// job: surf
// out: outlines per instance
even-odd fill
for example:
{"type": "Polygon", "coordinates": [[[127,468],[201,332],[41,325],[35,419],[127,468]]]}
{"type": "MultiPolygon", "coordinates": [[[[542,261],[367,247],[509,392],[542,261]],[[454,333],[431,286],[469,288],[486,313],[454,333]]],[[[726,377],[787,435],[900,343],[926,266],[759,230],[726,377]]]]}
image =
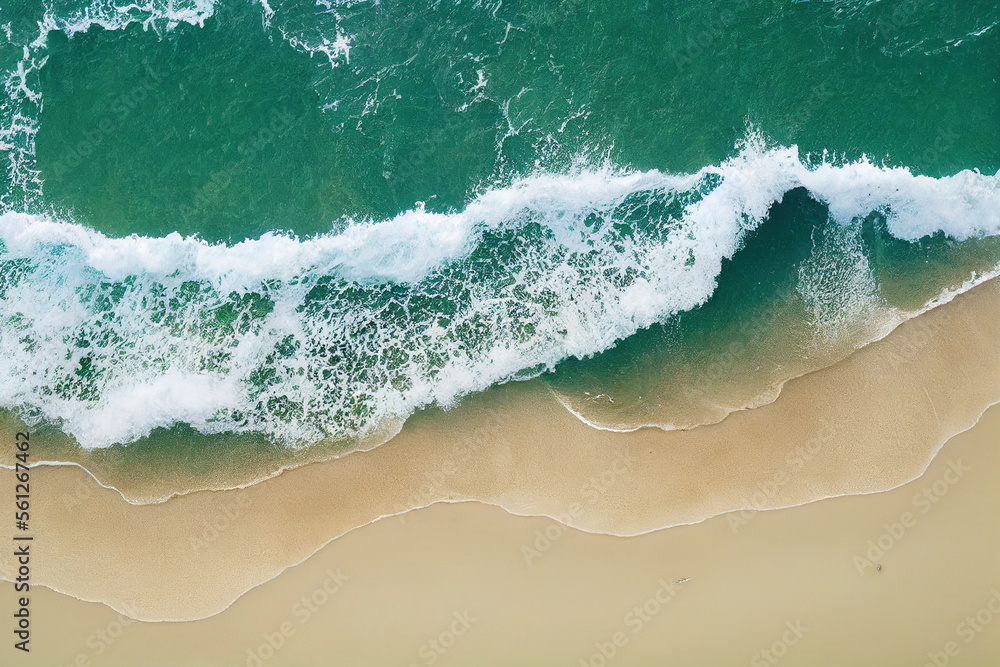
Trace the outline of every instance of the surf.
{"type": "Polygon", "coordinates": [[[877,282],[849,231],[874,214],[894,237],[911,242],[934,235],[960,240],[1000,234],[998,179],[971,170],[938,179],[914,174],[907,168],[799,154],[797,147],[770,146],[760,134],[751,132],[731,158],[688,175],[587,166],[570,173],[537,173],[482,192],[459,211],[429,212],[420,205],[387,220],[344,219],[330,233],[304,238],[274,232],[230,245],[181,236],[112,238],[73,221],[12,212],[0,216],[0,372],[12,380],[0,390],[0,407],[16,409],[26,420],[54,422],[88,448],[131,442],[162,427],[185,422],[203,433],[256,432],[292,446],[328,439],[354,442],[429,405],[453,406],[461,397],[498,383],[531,378],[555,369],[562,360],[597,355],[639,331],[701,306],[711,298],[724,266],[787,193],[803,187],[826,208],[836,234],[801,268],[815,293],[803,295],[818,311],[841,312],[854,292],[866,291],[868,303],[877,298],[877,282]]]}

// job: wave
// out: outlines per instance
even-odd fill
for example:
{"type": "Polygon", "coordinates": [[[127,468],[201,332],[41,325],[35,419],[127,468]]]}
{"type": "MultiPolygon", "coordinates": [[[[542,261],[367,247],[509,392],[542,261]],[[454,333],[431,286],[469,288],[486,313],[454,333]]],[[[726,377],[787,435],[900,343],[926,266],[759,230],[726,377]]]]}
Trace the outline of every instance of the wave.
{"type": "MultiPolygon", "coordinates": [[[[566,358],[593,355],[640,330],[704,303],[712,294],[723,265],[789,190],[803,187],[828,206],[831,219],[845,226],[878,210],[894,237],[911,240],[941,231],[957,239],[1000,233],[998,177],[967,171],[939,180],[864,161],[845,163],[802,161],[796,147],[769,147],[753,133],[733,158],[690,175],[594,169],[559,175],[537,174],[482,193],[458,213],[432,213],[419,206],[386,221],[346,221],[341,230],[305,240],[273,233],[230,246],[172,234],[162,238],[110,238],[78,224],[20,213],[0,215],[0,374],[8,380],[0,389],[0,406],[17,410],[28,421],[53,420],[87,448],[134,441],[161,427],[184,422],[205,433],[259,432],[285,443],[299,444],[327,438],[355,442],[427,405],[449,406],[462,396],[500,382],[537,376],[566,358]]],[[[843,280],[843,267],[833,260],[812,262],[810,275],[837,274],[826,288],[871,290],[870,280],[843,280]]]]}

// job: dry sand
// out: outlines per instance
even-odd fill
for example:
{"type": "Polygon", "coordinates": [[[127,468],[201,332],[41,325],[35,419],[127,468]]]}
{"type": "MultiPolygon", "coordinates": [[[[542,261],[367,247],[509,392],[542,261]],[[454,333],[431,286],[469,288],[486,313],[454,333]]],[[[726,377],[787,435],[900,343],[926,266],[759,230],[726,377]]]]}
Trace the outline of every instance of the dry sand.
{"type": "MultiPolygon", "coordinates": [[[[132,622],[105,607],[41,589],[33,590],[34,631],[31,655],[18,656],[16,664],[277,666],[447,665],[644,665],[921,666],[934,654],[939,664],[983,666],[1000,664],[1000,488],[1000,409],[993,408],[976,427],[952,439],[920,479],[884,494],[835,498],[785,510],[719,516],[700,523],[628,538],[588,534],[539,517],[518,517],[481,503],[440,504],[358,529],[328,545],[314,557],[240,598],[225,612],[204,620],[180,623],[132,622]],[[602,663],[601,649],[615,657],[602,663]]],[[[107,569],[120,567],[120,558],[111,557],[107,569]]],[[[198,586],[212,586],[192,572],[198,586]]],[[[3,647],[6,665],[14,650],[3,647]]]]}

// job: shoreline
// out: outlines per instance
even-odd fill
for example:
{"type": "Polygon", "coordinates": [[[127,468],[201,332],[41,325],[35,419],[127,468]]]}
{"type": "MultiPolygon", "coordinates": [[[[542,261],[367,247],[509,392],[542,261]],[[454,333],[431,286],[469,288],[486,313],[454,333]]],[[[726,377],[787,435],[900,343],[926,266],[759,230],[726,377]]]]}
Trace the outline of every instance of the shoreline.
{"type": "Polygon", "coordinates": [[[183,620],[214,615],[244,594],[360,526],[438,502],[477,500],[502,507],[512,514],[555,517],[562,524],[594,533],[628,537],[698,522],[729,511],[800,506],[821,498],[876,493],[920,477],[945,441],[968,428],[983,414],[983,407],[1000,399],[1000,335],[1000,292],[995,284],[982,286],[922,316],[838,364],[790,382],[778,401],[709,426],[687,431],[611,434],[586,427],[529,385],[511,387],[447,413],[419,415],[391,443],[333,461],[304,466],[241,490],[196,492],[157,505],[131,505],[116,491],[86,482],[93,478],[76,467],[60,466],[36,470],[33,519],[46,527],[46,558],[37,563],[37,581],[80,598],[101,601],[142,618],[183,620]],[[144,546],[158,543],[155,554],[144,546]]]}
{"type": "Polygon", "coordinates": [[[804,370],[787,376],[762,390],[743,404],[734,407],[721,405],[717,406],[724,415],[718,418],[688,425],[677,425],[654,422],[618,427],[600,423],[585,416],[554,388],[549,388],[556,400],[577,419],[591,428],[616,433],[631,433],[648,427],[665,431],[690,430],[719,423],[732,414],[765,406],[778,400],[785,385],[792,381],[837,364],[856,352],[891,335],[900,326],[952,301],[956,298],[988,282],[996,281],[1000,290],[1000,267],[981,273],[974,271],[971,277],[958,287],[944,289],[935,297],[929,300],[921,307],[913,310],[895,309],[889,311],[890,317],[884,322],[870,325],[870,330],[879,332],[844,351],[834,347],[818,365],[811,359],[812,365],[802,362],[804,370]]]}
{"type": "MultiPolygon", "coordinates": [[[[128,462],[129,448],[110,454],[108,449],[87,450],[75,445],[70,437],[60,433],[56,439],[64,441],[56,446],[72,454],[64,460],[52,459],[37,461],[34,466],[76,466],[91,476],[98,485],[118,491],[125,501],[134,505],[156,504],[197,492],[241,490],[305,466],[332,462],[354,454],[365,453],[390,442],[406,428],[406,422],[382,425],[368,443],[341,451],[332,450],[322,443],[299,449],[277,449],[281,452],[255,472],[251,461],[232,461],[232,454],[226,457],[236,470],[225,470],[226,475],[236,477],[228,481],[220,478],[193,486],[165,483],[161,478],[142,475],[143,461],[140,455],[128,462]],[[116,460],[98,465],[95,456],[112,455],[116,460]]],[[[618,427],[597,422],[579,411],[556,388],[536,379],[509,385],[541,385],[562,408],[580,422],[590,428],[611,433],[632,433],[646,429],[665,431],[688,431],[720,423],[735,414],[769,405],[778,400],[787,384],[840,363],[853,354],[892,335],[898,328],[992,281],[1000,288],[1000,268],[980,274],[976,272],[959,286],[945,289],[921,308],[910,311],[893,310],[890,319],[882,323],[880,333],[859,346],[844,350],[833,348],[817,359],[802,359],[792,363],[802,366],[766,387],[758,387],[756,391],[737,390],[743,400],[733,405],[716,404],[718,415],[701,422],[678,426],[657,422],[618,427]]],[[[464,399],[455,407],[444,409],[433,407],[422,409],[410,417],[418,420],[422,416],[461,410],[463,404],[490,399],[493,394],[510,388],[501,386],[464,399]]],[[[9,411],[0,426],[0,433],[27,427],[9,411]]],[[[166,453],[168,476],[176,476],[187,461],[172,461],[166,453]]],[[[0,455],[0,469],[12,469],[13,465],[0,455]]],[[[211,440],[212,436],[198,434],[200,438],[211,440]]],[[[234,454],[241,453],[237,444],[234,454]]],[[[49,434],[51,426],[42,430],[49,434]]],[[[156,452],[157,459],[164,455],[156,452]]]]}

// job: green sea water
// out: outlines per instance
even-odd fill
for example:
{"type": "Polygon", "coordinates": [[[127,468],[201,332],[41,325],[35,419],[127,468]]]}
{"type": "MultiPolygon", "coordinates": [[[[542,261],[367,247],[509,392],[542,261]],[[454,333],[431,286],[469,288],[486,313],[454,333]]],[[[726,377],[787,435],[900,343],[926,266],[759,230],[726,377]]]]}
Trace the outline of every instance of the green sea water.
{"type": "MultiPolygon", "coordinates": [[[[994,66],[1000,51],[996,25],[1000,11],[992,2],[589,2],[570,0],[559,3],[342,3],[328,10],[309,2],[278,4],[267,28],[259,4],[220,1],[201,25],[131,24],[117,31],[93,27],[70,38],[58,30],[47,35],[47,60],[34,83],[45,103],[38,119],[35,154],[45,197],[35,205],[72,211],[78,220],[113,235],[182,233],[232,241],[282,228],[305,234],[325,232],[340,216],[386,218],[426,201],[430,211],[461,209],[473,192],[538,168],[564,169],[578,156],[608,157],[620,167],[689,172],[726,159],[750,122],[775,142],[818,154],[828,150],[851,159],[866,155],[937,177],[972,167],[991,174],[1000,168],[1000,90],[994,66]],[[350,50],[328,57],[303,46],[340,35],[350,40],[350,50]]],[[[1,15],[35,39],[45,5],[24,2],[1,15]]]]}
{"type": "Polygon", "coordinates": [[[347,444],[426,405],[446,406],[495,384],[541,375],[564,396],[614,395],[632,405],[629,418],[644,424],[640,395],[657,406],[656,392],[712,365],[781,328],[797,348],[759,353],[775,367],[826,346],[854,345],[887,321],[1000,264],[1000,80],[1000,5],[986,1],[784,0],[677,2],[556,2],[152,1],[143,7],[115,0],[5,0],[0,7],[0,59],[6,95],[0,108],[0,239],[0,373],[5,381],[0,407],[61,428],[88,447],[128,444],[172,428],[298,444],[330,439],[347,444]]]}

